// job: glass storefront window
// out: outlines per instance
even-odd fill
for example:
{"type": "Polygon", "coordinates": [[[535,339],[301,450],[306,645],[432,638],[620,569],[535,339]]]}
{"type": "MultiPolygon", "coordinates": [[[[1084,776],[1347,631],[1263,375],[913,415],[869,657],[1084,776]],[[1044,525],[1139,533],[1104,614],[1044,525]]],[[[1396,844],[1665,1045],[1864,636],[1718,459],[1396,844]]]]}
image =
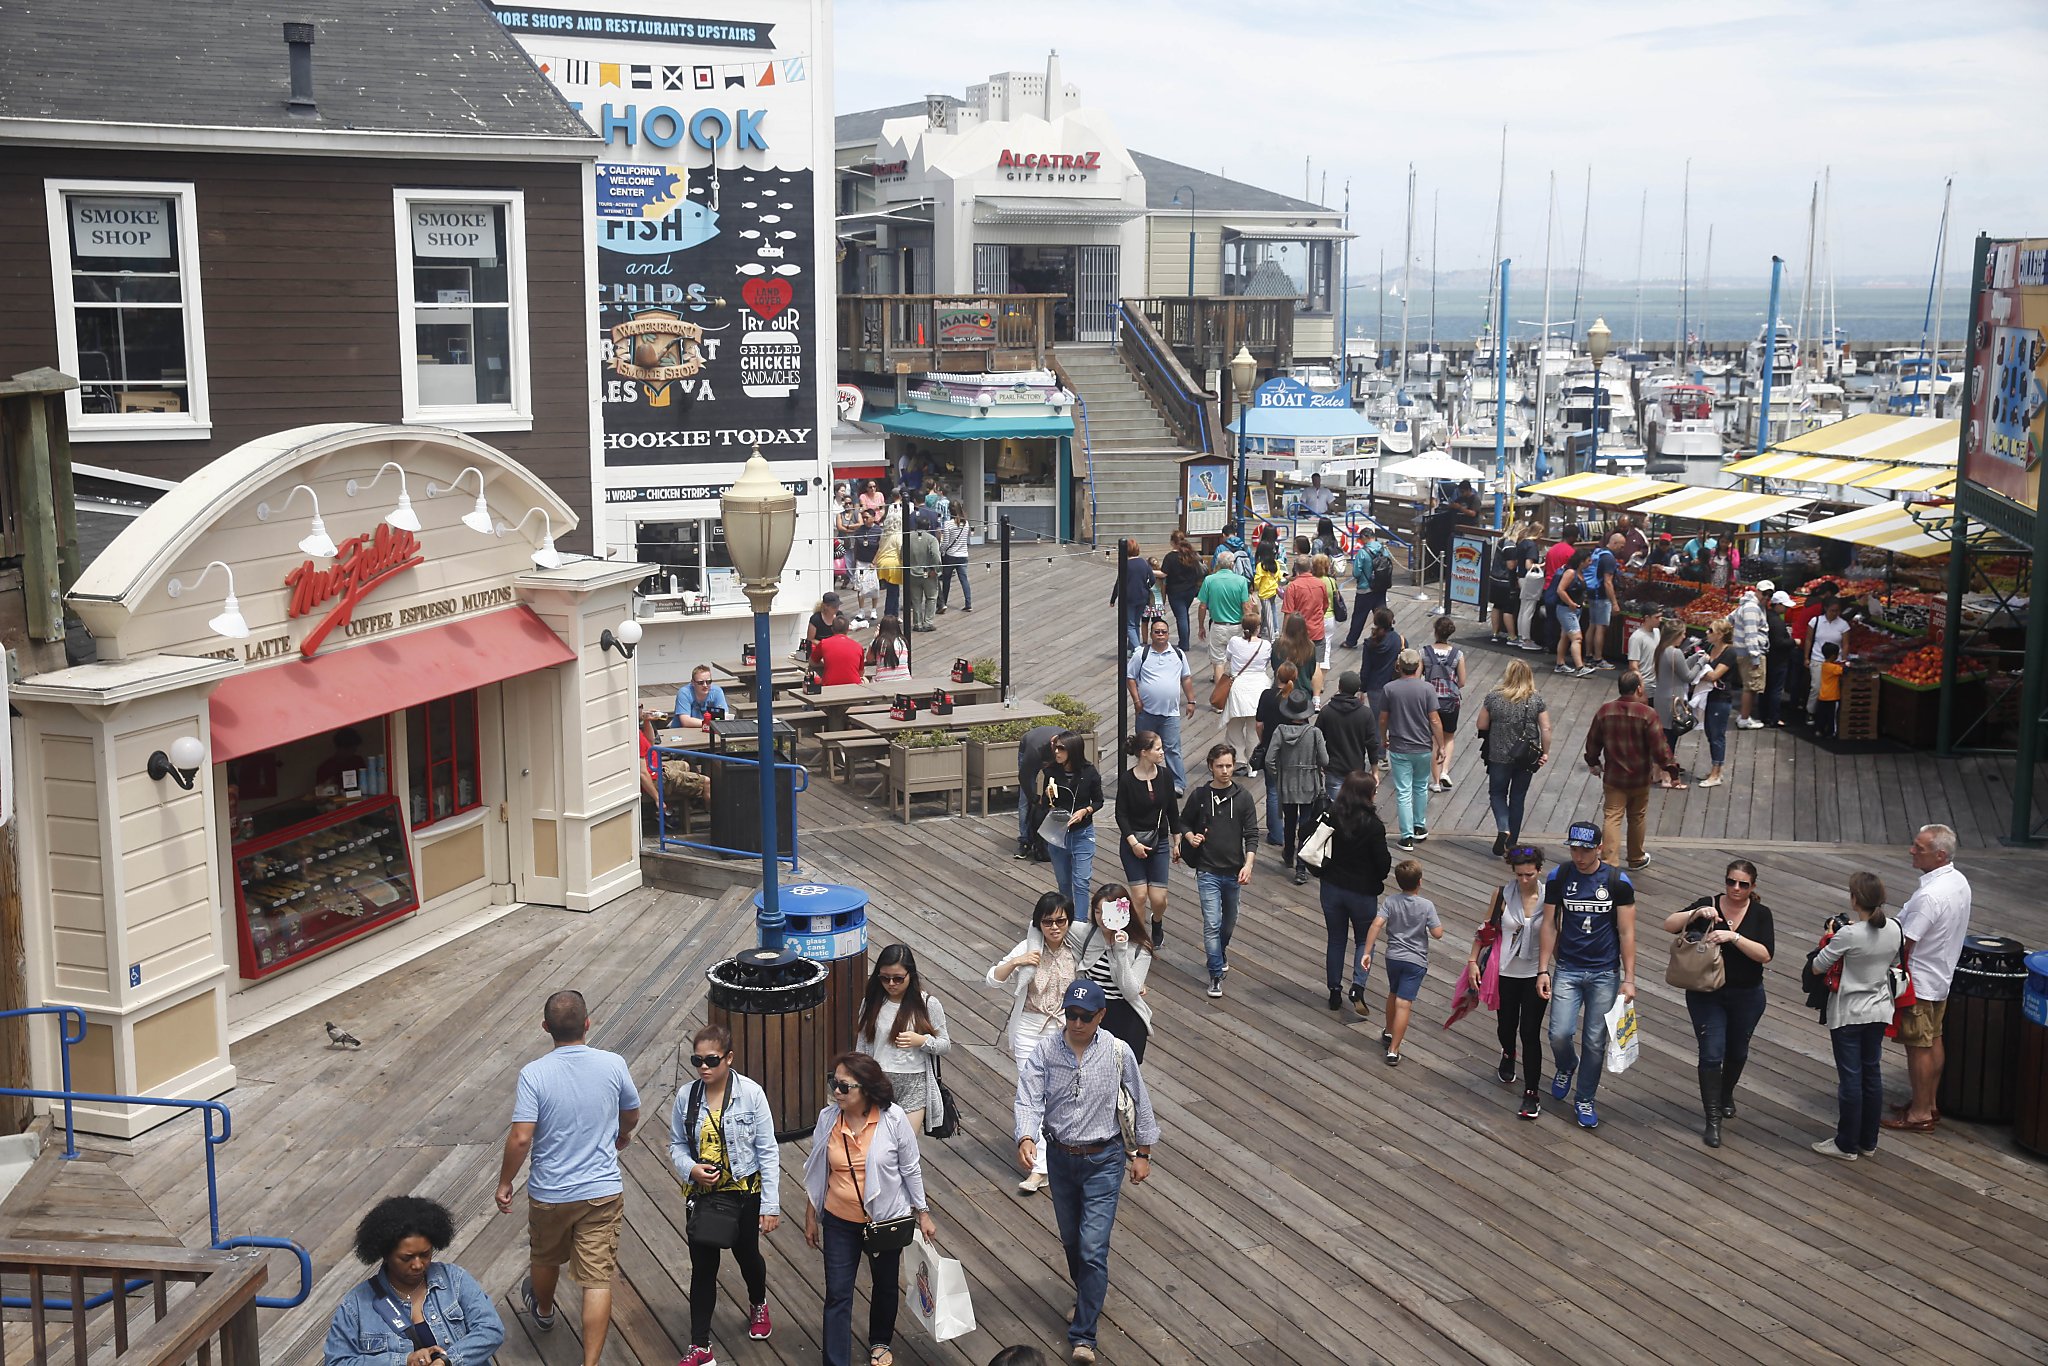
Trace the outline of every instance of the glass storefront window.
{"type": "Polygon", "coordinates": [[[482,803],[477,726],[477,694],[472,690],[409,709],[406,713],[409,814],[415,831],[475,808],[482,803]]]}

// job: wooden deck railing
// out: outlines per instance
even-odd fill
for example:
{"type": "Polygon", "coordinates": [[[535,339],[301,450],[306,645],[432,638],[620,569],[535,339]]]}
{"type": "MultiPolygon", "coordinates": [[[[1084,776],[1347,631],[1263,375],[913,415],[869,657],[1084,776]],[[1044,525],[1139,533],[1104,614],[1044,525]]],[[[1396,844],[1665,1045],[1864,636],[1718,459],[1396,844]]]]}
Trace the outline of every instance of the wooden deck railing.
{"type": "Polygon", "coordinates": [[[940,372],[1007,372],[1045,368],[1053,343],[1053,305],[1065,295],[1021,294],[923,295],[841,295],[838,299],[838,362],[841,369],[877,374],[940,372]]]}
{"type": "Polygon", "coordinates": [[[1129,300],[1120,302],[1118,310],[1122,324],[1118,332],[1118,352],[1180,444],[1191,451],[1210,453],[1222,448],[1216,434],[1216,411],[1212,400],[1176,352],[1167,347],[1142,310],[1129,300]]]}
{"type": "MultiPolygon", "coordinates": [[[[1189,372],[1200,377],[1211,369],[1226,369],[1241,344],[1248,348],[1258,363],[1261,375],[1289,368],[1293,365],[1294,320],[1299,301],[1292,298],[1169,295],[1124,300],[1127,309],[1143,317],[1189,372]]],[[[1226,381],[1223,394],[1226,416],[1230,397],[1226,381]]]]}
{"type": "Polygon", "coordinates": [[[195,1360],[209,1366],[260,1366],[256,1298],[268,1277],[261,1252],[0,1240],[0,1277],[6,1277],[8,1321],[0,1327],[0,1360],[89,1363],[116,1360],[140,1366],[181,1366],[195,1360]]]}

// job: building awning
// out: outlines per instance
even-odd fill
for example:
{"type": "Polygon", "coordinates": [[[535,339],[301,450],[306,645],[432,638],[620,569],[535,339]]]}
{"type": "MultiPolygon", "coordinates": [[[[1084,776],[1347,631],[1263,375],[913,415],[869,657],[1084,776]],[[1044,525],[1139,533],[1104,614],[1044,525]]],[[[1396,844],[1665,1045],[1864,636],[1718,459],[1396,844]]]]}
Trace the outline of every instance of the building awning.
{"type": "Polygon", "coordinates": [[[1521,486],[1517,494],[1530,494],[1600,506],[1622,507],[1649,497],[1677,492],[1680,485],[1636,475],[1617,475],[1594,472],[1585,472],[1521,486]]]}
{"type": "Polygon", "coordinates": [[[868,415],[866,421],[890,433],[933,440],[957,441],[1060,437],[1073,435],[1074,425],[1071,418],[1046,416],[1016,417],[1007,418],[997,415],[986,418],[945,415],[906,409],[868,415]]]}
{"type": "Polygon", "coordinates": [[[1360,412],[1347,406],[1319,408],[1267,407],[1252,406],[1243,410],[1244,432],[1247,438],[1279,438],[1300,439],[1357,438],[1378,436],[1381,430],[1360,412]]]}
{"type": "Polygon", "coordinates": [[[573,660],[576,654],[527,607],[520,606],[359,645],[337,648],[309,659],[248,670],[223,682],[210,699],[211,761],[225,761],[573,660]]]}
{"type": "Polygon", "coordinates": [[[1119,201],[1041,197],[977,196],[974,220],[977,225],[1049,225],[1070,224],[1115,226],[1146,216],[1148,209],[1119,201]]]}
{"type": "Polygon", "coordinates": [[[1956,464],[1960,432],[1960,420],[1878,414],[1861,414],[1773,445],[1772,451],[1889,463],[1956,464]]]}
{"type": "Polygon", "coordinates": [[[1760,456],[1753,456],[1724,467],[1724,473],[1750,478],[1770,478],[1794,482],[1824,485],[1844,485],[1862,477],[1882,472],[1884,465],[1874,462],[1797,454],[1775,450],[1760,456]]]}
{"type": "Polygon", "coordinates": [[[1952,546],[1948,533],[1952,511],[1948,505],[1884,503],[1806,524],[1798,529],[1799,534],[1839,541],[1916,558],[1927,558],[1948,552],[1952,546]]]}
{"type": "Polygon", "coordinates": [[[1958,479],[1957,470],[1952,466],[1927,465],[1919,466],[1907,464],[1885,467],[1876,473],[1853,481],[1853,486],[1866,489],[1914,493],[1943,493],[1953,489],[1958,479]]]}
{"type": "Polygon", "coordinates": [[[1342,227],[1334,226],[1294,226],[1272,223],[1224,223],[1223,228],[1224,235],[1249,240],[1350,240],[1358,235],[1342,227]]]}
{"type": "Polygon", "coordinates": [[[1634,505],[1631,511],[1730,525],[1743,525],[1769,519],[1809,505],[1814,499],[1753,493],[1748,491],[1708,488],[1689,488],[1634,505]]]}

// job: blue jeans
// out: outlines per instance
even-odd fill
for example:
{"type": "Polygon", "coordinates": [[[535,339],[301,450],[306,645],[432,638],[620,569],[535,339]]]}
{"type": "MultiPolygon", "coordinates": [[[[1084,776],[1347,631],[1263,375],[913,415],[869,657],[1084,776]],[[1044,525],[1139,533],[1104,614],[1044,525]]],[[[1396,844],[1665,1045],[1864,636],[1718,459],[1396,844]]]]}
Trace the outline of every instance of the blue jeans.
{"type": "Polygon", "coordinates": [[[1020,774],[1018,787],[1017,806],[1019,841],[1020,848],[1028,850],[1035,833],[1030,820],[1030,812],[1032,805],[1030,776],[1020,774]]]}
{"type": "Polygon", "coordinates": [[[902,584],[884,582],[885,595],[884,616],[899,616],[902,598],[902,584]]]}
{"type": "Polygon", "coordinates": [[[939,604],[942,610],[947,606],[951,587],[956,575],[960,586],[963,599],[963,608],[971,609],[971,591],[967,561],[948,561],[941,564],[939,582],[939,604]]]}
{"type": "Polygon", "coordinates": [[[1173,595],[1169,597],[1169,606],[1178,631],[1177,645],[1184,653],[1189,649],[1190,631],[1190,612],[1194,597],[1190,595],[1173,595]]]}
{"type": "Polygon", "coordinates": [[[1836,1028],[1829,1032],[1838,1073],[1838,1121],[1835,1140],[1838,1149],[1845,1152],[1869,1152],[1877,1149],[1884,1096],[1881,1068],[1885,1024],[1881,1022],[1836,1028]]]}
{"type": "Polygon", "coordinates": [[[1524,814],[1526,794],[1536,770],[1532,769],[1519,769],[1509,764],[1488,764],[1488,774],[1490,803],[1496,830],[1507,833],[1512,841],[1519,840],[1524,814]]]}
{"type": "Polygon", "coordinates": [[[1429,799],[1429,785],[1432,775],[1432,754],[1427,750],[1415,752],[1392,751],[1388,756],[1395,787],[1400,837],[1411,837],[1419,826],[1426,828],[1429,799]]]}
{"type": "MultiPolygon", "coordinates": [[[[1125,1156],[1120,1138],[1116,1138],[1101,1153],[1077,1156],[1052,1145],[1048,1154],[1049,1193],[1075,1294],[1075,1311],[1068,1333],[1070,1343],[1093,1345],[1107,1285],[1109,1248],[1124,1174],[1125,1156]]],[[[1101,1136],[1080,1135],[1085,1142],[1101,1136]]]]}
{"type": "MultiPolygon", "coordinates": [[[[828,1210],[821,1213],[825,1282],[821,1349],[826,1366],[850,1366],[854,1284],[862,1254],[861,1225],[835,1216],[828,1210]]],[[[869,1256],[871,1276],[871,1301],[867,1339],[870,1344],[891,1345],[901,1293],[899,1288],[900,1250],[869,1256]]]]}
{"type": "Polygon", "coordinates": [[[1364,988],[1368,976],[1360,961],[1367,935],[1377,914],[1377,897],[1337,887],[1326,880],[1321,885],[1321,902],[1328,938],[1326,954],[1326,985],[1330,991],[1337,991],[1342,981],[1342,969],[1347,953],[1347,938],[1350,942],[1351,981],[1354,986],[1364,988]]]}
{"type": "Polygon", "coordinates": [[[1772,653],[1766,659],[1766,683],[1758,719],[1768,726],[1776,726],[1781,720],[1784,694],[1793,660],[1789,652],[1780,650],[1772,653]]]}
{"type": "Polygon", "coordinates": [[[1140,710],[1136,715],[1135,729],[1153,731],[1158,734],[1164,747],[1166,763],[1175,792],[1184,791],[1186,784],[1185,772],[1181,746],[1182,713],[1178,710],[1163,714],[1140,710]]]}
{"type": "Polygon", "coordinates": [[[1725,762],[1727,733],[1733,705],[1733,693],[1713,690],[1707,698],[1703,722],[1712,762],[1717,767],[1725,762]]]}
{"type": "Polygon", "coordinates": [[[1620,975],[1618,967],[1596,969],[1559,967],[1552,973],[1549,1036],[1557,1073],[1577,1073],[1576,1100],[1593,1101],[1602,1074],[1606,1039],[1605,1014],[1611,1009],[1618,994],[1620,975]],[[1583,1063],[1573,1045],[1576,1030],[1584,1053],[1583,1063]]]}
{"type": "Polygon", "coordinates": [[[1077,918],[1086,918],[1088,911],[1092,872],[1097,840],[1095,827],[1091,825],[1067,831],[1067,847],[1063,848],[1048,841],[1046,846],[1053,868],[1058,888],[1072,903],[1077,918]]]}
{"type": "Polygon", "coordinates": [[[1237,920],[1241,887],[1235,874],[1197,870],[1196,877],[1203,922],[1203,938],[1208,975],[1212,979],[1221,978],[1227,959],[1227,952],[1237,920]]]}
{"type": "Polygon", "coordinates": [[[1747,1061],[1750,1041],[1765,1009],[1765,992],[1762,986],[1750,988],[1725,987],[1711,992],[1685,992],[1686,1004],[1698,1043],[1698,1061],[1701,1066],[1741,1065],[1747,1061]]]}
{"type": "Polygon", "coordinates": [[[1264,771],[1265,834],[1266,842],[1277,846],[1284,844],[1283,831],[1282,808],[1279,798],[1277,774],[1271,765],[1269,750],[1268,764],[1264,771]]]}

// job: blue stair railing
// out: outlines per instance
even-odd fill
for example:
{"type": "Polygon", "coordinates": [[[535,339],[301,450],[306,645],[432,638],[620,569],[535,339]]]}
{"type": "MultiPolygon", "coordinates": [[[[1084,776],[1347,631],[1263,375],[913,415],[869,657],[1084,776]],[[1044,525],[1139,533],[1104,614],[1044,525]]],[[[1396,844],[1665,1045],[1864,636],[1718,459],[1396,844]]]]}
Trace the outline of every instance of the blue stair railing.
{"type": "MultiPolygon", "coordinates": [[[[0,1019],[41,1015],[58,1016],[62,1090],[0,1087],[0,1095],[63,1103],[66,1145],[61,1159],[74,1161],[79,1155],[75,1136],[74,1103],[140,1105],[199,1111],[202,1116],[204,1164],[207,1184],[210,1244],[215,1251],[242,1248],[283,1250],[293,1253],[299,1263],[299,1289],[292,1297],[256,1296],[254,1302],[260,1308],[292,1308],[304,1303],[312,1287],[313,1273],[309,1252],[292,1240],[260,1235],[221,1236],[215,1149],[233,1137],[232,1113],[222,1102],[76,1091],[72,1087],[69,1048],[85,1039],[85,1016],[79,1008],[70,1006],[44,1006],[0,1012],[0,1019]],[[75,1018],[77,1025],[75,1036],[68,1024],[75,1018]]],[[[44,1299],[41,1306],[47,1311],[91,1310],[112,1301],[116,1291],[109,1289],[74,1305],[67,1299],[44,1299]]],[[[24,1296],[0,1296],[0,1307],[22,1309],[34,1307],[34,1301],[24,1296]]],[[[126,1295],[151,1284],[146,1278],[126,1282],[120,1293],[126,1295]]]]}
{"type": "MultiPolygon", "coordinates": [[[[657,778],[657,844],[664,852],[673,845],[699,849],[721,854],[758,858],[762,851],[733,848],[670,834],[666,786],[657,778]]],[[[649,753],[658,756],[657,765],[670,757],[744,765],[747,769],[756,770],[760,767],[759,756],[752,754],[727,754],[701,749],[691,749],[657,745],[650,747],[649,753]]],[[[773,766],[779,772],[788,772],[794,775],[792,797],[809,789],[809,770],[802,765],[777,760],[773,766]]],[[[786,855],[778,854],[777,861],[787,863],[792,871],[798,871],[797,842],[798,823],[793,799],[790,812],[791,847],[786,855]]]]}

